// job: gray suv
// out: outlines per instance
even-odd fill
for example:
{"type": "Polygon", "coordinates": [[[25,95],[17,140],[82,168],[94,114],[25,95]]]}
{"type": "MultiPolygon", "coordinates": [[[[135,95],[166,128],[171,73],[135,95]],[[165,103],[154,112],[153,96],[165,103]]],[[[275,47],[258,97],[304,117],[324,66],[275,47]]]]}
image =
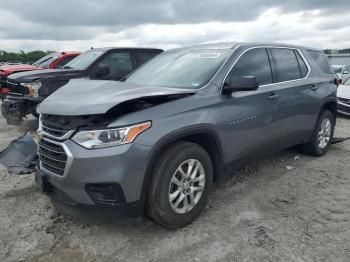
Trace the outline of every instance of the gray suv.
{"type": "Polygon", "coordinates": [[[181,227],[193,221],[205,207],[212,182],[217,177],[229,172],[231,168],[291,146],[299,145],[303,152],[316,156],[323,156],[330,146],[336,120],[337,104],[335,75],[327,59],[321,50],[296,46],[278,44],[226,43],[193,46],[167,51],[154,58],[120,82],[80,79],[71,81],[43,101],[38,108],[40,119],[39,164],[36,174],[36,181],[41,190],[52,198],[70,205],[116,208],[129,214],[140,214],[146,212],[152,219],[169,228],[181,227]]]}

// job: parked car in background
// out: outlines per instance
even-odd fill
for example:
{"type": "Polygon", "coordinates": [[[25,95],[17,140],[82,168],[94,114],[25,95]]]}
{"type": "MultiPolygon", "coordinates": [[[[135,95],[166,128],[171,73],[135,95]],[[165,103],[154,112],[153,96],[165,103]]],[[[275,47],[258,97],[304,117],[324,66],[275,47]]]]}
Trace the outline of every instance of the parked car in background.
{"type": "Polygon", "coordinates": [[[334,65],[332,66],[335,72],[338,76],[343,82],[347,81],[350,77],[350,65],[334,65]]]}
{"type": "Polygon", "coordinates": [[[27,64],[13,63],[6,63],[0,67],[0,97],[5,96],[8,92],[7,79],[10,74],[27,71],[41,70],[46,68],[53,69],[61,68],[67,63],[76,57],[81,53],[79,52],[55,52],[47,55],[35,62],[31,65],[27,64]]]}
{"type": "Polygon", "coordinates": [[[348,80],[338,87],[337,95],[338,99],[338,112],[344,115],[350,116],[350,79],[348,79],[348,80]]]}
{"type": "Polygon", "coordinates": [[[55,70],[49,69],[32,72],[25,72],[13,74],[8,77],[8,82],[9,92],[2,106],[2,114],[7,120],[7,124],[20,125],[24,116],[28,114],[35,114],[36,106],[48,96],[67,83],[70,79],[77,78],[103,79],[106,80],[120,80],[141,65],[163,51],[159,49],[143,48],[95,48],[87,51],[69,62],[60,70],[55,70]]]}
{"type": "Polygon", "coordinates": [[[230,172],[232,166],[250,162],[262,156],[296,145],[301,145],[303,152],[316,156],[323,156],[330,147],[336,122],[337,104],[335,75],[326,56],[321,50],[290,45],[243,43],[228,43],[193,46],[172,50],[162,53],[128,76],[124,82],[80,79],[71,81],[44,100],[38,107],[39,119],[39,164],[36,174],[37,185],[46,194],[57,201],[76,206],[107,207],[142,214],[146,211],[149,216],[159,223],[170,228],[177,228],[192,222],[205,207],[213,178],[230,172]]]}

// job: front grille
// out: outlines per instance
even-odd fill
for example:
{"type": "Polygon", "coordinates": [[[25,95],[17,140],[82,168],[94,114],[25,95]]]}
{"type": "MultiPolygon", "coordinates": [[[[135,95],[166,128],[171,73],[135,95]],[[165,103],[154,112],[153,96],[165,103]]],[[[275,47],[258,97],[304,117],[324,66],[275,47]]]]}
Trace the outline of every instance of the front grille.
{"type": "Polygon", "coordinates": [[[38,152],[40,163],[40,167],[54,174],[59,176],[63,176],[65,171],[67,160],[68,158],[66,153],[64,149],[61,144],[53,142],[44,138],[39,139],[38,148],[38,152]]]}
{"type": "Polygon", "coordinates": [[[338,98],[338,101],[342,103],[349,104],[350,106],[350,99],[338,98]]]}
{"type": "Polygon", "coordinates": [[[350,115],[350,105],[348,106],[343,105],[339,104],[337,106],[338,110],[344,112],[345,113],[349,113],[350,115]]]}
{"type": "Polygon", "coordinates": [[[49,135],[59,139],[68,138],[67,135],[72,133],[74,131],[72,130],[66,129],[61,126],[58,126],[45,121],[44,120],[41,124],[41,129],[46,133],[49,135]]]}

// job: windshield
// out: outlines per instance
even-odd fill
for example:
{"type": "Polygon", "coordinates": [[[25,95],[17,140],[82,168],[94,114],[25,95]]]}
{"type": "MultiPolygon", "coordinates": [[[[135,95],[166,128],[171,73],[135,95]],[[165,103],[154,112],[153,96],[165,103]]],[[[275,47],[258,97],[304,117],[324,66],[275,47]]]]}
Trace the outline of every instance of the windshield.
{"type": "Polygon", "coordinates": [[[51,63],[55,61],[58,57],[57,53],[54,53],[47,55],[37,61],[33,63],[33,66],[41,67],[43,68],[47,68],[51,63]]]}
{"type": "Polygon", "coordinates": [[[78,69],[86,69],[104,53],[104,51],[100,50],[91,50],[87,51],[78,56],[65,65],[63,68],[78,69]]]}
{"type": "Polygon", "coordinates": [[[342,68],[344,67],[340,66],[332,66],[336,74],[341,74],[342,72],[342,68]]]}
{"type": "Polygon", "coordinates": [[[162,53],[154,58],[129,76],[125,81],[130,83],[151,86],[161,86],[179,88],[197,89],[207,84],[227,58],[230,53],[230,50],[199,50],[197,51],[179,51],[162,53]]]}

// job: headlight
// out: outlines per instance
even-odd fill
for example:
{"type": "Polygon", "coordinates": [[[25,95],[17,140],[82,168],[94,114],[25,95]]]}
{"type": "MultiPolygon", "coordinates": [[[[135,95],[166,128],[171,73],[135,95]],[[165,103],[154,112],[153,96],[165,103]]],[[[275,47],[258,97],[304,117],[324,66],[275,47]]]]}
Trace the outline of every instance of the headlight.
{"type": "Polygon", "coordinates": [[[100,130],[86,131],[82,131],[77,133],[72,139],[74,141],[84,147],[89,149],[96,148],[100,148],[113,146],[125,144],[130,143],[140,134],[144,131],[151,127],[151,122],[143,122],[145,123],[138,124],[131,126],[121,128],[100,130]]]}
{"type": "Polygon", "coordinates": [[[21,85],[28,88],[29,94],[30,96],[34,97],[38,97],[38,91],[41,86],[41,82],[33,82],[31,83],[21,83],[21,85]]]}

